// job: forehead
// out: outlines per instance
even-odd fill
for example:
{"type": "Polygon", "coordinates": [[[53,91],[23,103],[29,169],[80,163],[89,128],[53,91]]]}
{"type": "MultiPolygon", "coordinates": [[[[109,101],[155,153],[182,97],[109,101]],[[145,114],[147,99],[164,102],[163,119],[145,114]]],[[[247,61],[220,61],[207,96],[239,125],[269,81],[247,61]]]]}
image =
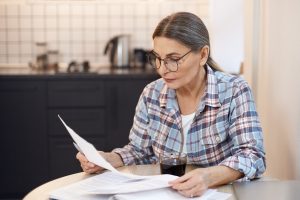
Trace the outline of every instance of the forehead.
{"type": "Polygon", "coordinates": [[[168,38],[164,37],[155,37],[153,41],[154,51],[160,55],[160,56],[164,56],[171,53],[177,53],[179,54],[187,50],[189,50],[190,49],[179,42],[173,39],[168,38]]]}

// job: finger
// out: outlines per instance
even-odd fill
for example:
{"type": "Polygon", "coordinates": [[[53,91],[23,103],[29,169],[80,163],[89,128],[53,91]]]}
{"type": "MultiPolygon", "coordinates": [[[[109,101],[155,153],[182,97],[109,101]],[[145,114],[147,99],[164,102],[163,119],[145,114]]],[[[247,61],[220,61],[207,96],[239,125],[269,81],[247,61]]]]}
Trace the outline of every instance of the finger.
{"type": "Polygon", "coordinates": [[[183,183],[174,184],[172,187],[173,189],[178,190],[188,190],[194,187],[195,187],[196,183],[194,181],[188,180],[190,181],[187,181],[183,183]]]}
{"type": "Polygon", "coordinates": [[[202,185],[198,185],[190,191],[193,196],[201,196],[205,193],[208,188],[206,186],[202,185]]]}
{"type": "Polygon", "coordinates": [[[97,173],[103,170],[102,169],[102,168],[98,166],[96,166],[92,168],[89,167],[89,166],[82,164],[84,165],[81,165],[82,168],[84,172],[91,174],[93,173],[97,173]]]}
{"type": "Polygon", "coordinates": [[[200,185],[195,185],[197,186],[190,188],[192,189],[185,190],[181,190],[182,193],[186,194],[185,196],[189,197],[194,196],[192,197],[200,196],[205,193],[205,192],[207,189],[208,188],[203,185],[199,184],[200,185]]]}
{"type": "Polygon", "coordinates": [[[198,197],[203,195],[207,189],[206,187],[197,186],[189,190],[179,190],[178,192],[182,195],[189,198],[198,197]]]}
{"type": "Polygon", "coordinates": [[[87,159],[82,153],[78,152],[76,155],[76,158],[81,162],[87,162],[88,160],[87,159]]]}
{"type": "Polygon", "coordinates": [[[172,187],[173,189],[180,190],[186,190],[190,189],[194,187],[198,184],[202,184],[202,182],[199,183],[198,180],[193,177],[188,178],[190,179],[185,179],[184,178],[185,182],[181,182],[173,184],[172,187]]]}
{"type": "Polygon", "coordinates": [[[81,164],[81,168],[84,169],[82,170],[86,172],[90,170],[91,169],[84,164],[81,164]]]}
{"type": "Polygon", "coordinates": [[[81,163],[81,165],[84,169],[89,170],[93,170],[91,169],[96,168],[100,167],[90,162],[85,162],[87,163],[81,163]]]}
{"type": "Polygon", "coordinates": [[[92,174],[97,172],[100,171],[99,168],[92,168],[88,170],[87,169],[88,173],[92,174]]]}
{"type": "Polygon", "coordinates": [[[93,163],[91,162],[88,162],[87,165],[88,167],[93,168],[97,166],[93,163]]]}
{"type": "Polygon", "coordinates": [[[95,167],[91,169],[90,168],[90,173],[98,173],[102,171],[104,169],[98,166],[97,166],[95,167]]]}
{"type": "Polygon", "coordinates": [[[169,182],[170,185],[173,185],[184,182],[191,178],[191,174],[189,173],[186,174],[174,180],[169,182]]]}
{"type": "Polygon", "coordinates": [[[178,191],[180,194],[186,197],[191,198],[196,197],[196,196],[185,191],[178,191]]]}
{"type": "Polygon", "coordinates": [[[190,197],[191,196],[187,196],[189,195],[184,191],[179,191],[177,192],[186,197],[190,197]]]}

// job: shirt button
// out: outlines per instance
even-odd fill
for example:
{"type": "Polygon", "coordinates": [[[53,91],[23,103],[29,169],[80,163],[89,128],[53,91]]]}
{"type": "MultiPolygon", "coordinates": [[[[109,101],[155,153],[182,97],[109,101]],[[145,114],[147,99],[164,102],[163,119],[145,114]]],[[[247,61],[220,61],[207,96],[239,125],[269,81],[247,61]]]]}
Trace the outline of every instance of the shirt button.
{"type": "Polygon", "coordinates": [[[215,136],[217,137],[215,138],[217,142],[221,142],[219,141],[221,140],[219,136],[215,136]]]}

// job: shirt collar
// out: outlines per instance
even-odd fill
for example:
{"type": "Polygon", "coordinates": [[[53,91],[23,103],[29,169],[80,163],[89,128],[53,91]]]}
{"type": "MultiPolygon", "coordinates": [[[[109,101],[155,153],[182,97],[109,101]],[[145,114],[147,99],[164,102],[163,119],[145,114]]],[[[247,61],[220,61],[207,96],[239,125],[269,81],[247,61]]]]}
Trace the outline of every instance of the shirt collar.
{"type": "Polygon", "coordinates": [[[165,83],[161,91],[159,99],[160,105],[160,107],[165,108],[179,108],[176,99],[176,93],[174,89],[169,89],[165,83]]]}
{"type": "MultiPolygon", "coordinates": [[[[219,98],[218,82],[214,71],[207,65],[206,66],[206,74],[207,72],[206,86],[205,93],[201,100],[198,110],[202,111],[204,109],[205,105],[213,107],[220,107],[221,105],[219,98]]],[[[176,97],[176,93],[174,89],[169,89],[165,83],[160,93],[159,99],[160,107],[165,108],[170,108],[179,109],[178,102],[177,104],[176,97]]]]}
{"type": "Polygon", "coordinates": [[[218,81],[214,71],[207,65],[206,64],[206,68],[207,78],[205,94],[201,100],[204,104],[204,106],[207,105],[213,107],[220,107],[221,105],[219,97],[219,92],[218,81]]]}

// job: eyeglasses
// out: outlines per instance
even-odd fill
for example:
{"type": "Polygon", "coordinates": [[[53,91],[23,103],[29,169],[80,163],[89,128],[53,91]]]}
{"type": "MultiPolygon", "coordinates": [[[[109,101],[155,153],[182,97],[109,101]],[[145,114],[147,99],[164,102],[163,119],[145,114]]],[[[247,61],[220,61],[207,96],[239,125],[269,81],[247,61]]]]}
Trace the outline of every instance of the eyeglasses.
{"type": "Polygon", "coordinates": [[[147,54],[148,60],[148,61],[151,65],[153,67],[157,69],[159,69],[161,65],[161,61],[163,61],[164,64],[167,69],[172,72],[176,72],[178,69],[178,62],[187,55],[191,52],[193,51],[191,50],[189,51],[185,54],[179,58],[175,59],[173,58],[169,58],[167,57],[163,59],[159,57],[155,54],[153,50],[151,52],[147,54]]]}

